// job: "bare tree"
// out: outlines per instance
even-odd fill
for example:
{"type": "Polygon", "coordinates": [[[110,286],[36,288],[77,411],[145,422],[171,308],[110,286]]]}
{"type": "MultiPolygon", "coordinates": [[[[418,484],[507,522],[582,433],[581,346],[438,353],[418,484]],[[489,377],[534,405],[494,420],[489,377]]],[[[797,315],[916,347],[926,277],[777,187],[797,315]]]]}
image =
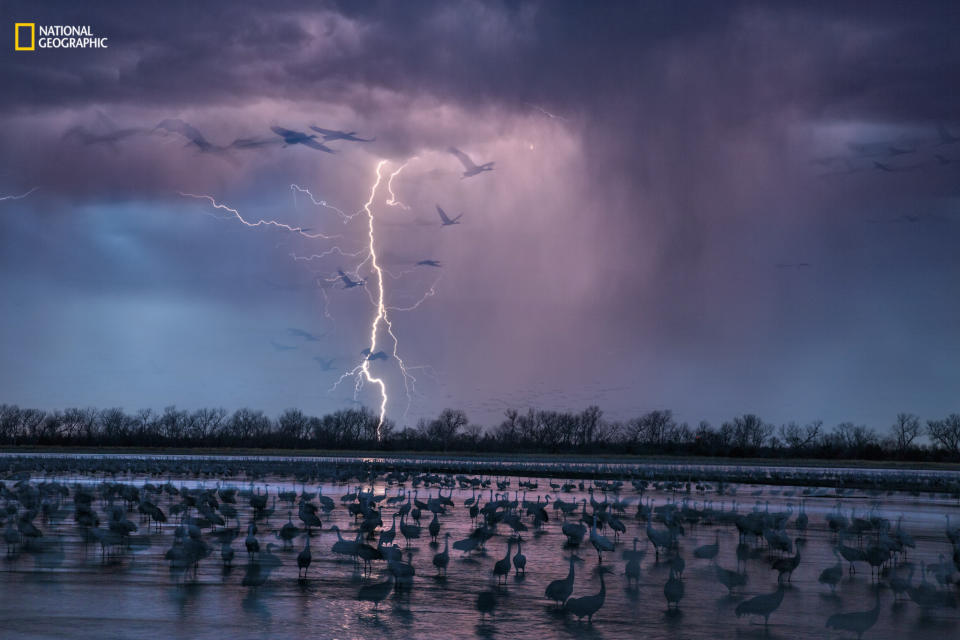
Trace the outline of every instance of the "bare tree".
{"type": "Polygon", "coordinates": [[[730,426],[727,430],[731,437],[731,445],[743,449],[758,448],[762,447],[773,432],[773,425],[767,424],[755,414],[745,414],[735,418],[732,423],[725,423],[724,427],[730,426]]]}
{"type": "Polygon", "coordinates": [[[429,440],[443,445],[443,449],[446,450],[457,434],[460,429],[466,426],[469,422],[465,412],[448,408],[443,410],[439,417],[427,423],[424,432],[424,436],[429,440]]]}
{"type": "Polygon", "coordinates": [[[309,421],[306,415],[298,409],[291,408],[284,411],[277,420],[278,428],[278,435],[289,441],[298,441],[308,436],[309,421]]]}
{"type": "Polygon", "coordinates": [[[953,413],[943,420],[932,420],[927,422],[927,433],[932,440],[940,447],[954,454],[960,454],[960,414],[953,413]]]}
{"type": "Polygon", "coordinates": [[[921,425],[919,417],[915,415],[906,413],[898,413],[896,420],[892,427],[892,433],[897,451],[903,452],[910,448],[915,440],[921,434],[921,425]]]}
{"type": "Polygon", "coordinates": [[[844,422],[837,425],[834,432],[837,444],[844,448],[857,452],[861,451],[868,446],[879,444],[879,438],[874,430],[864,425],[857,425],[851,422],[844,422]]]}
{"type": "Polygon", "coordinates": [[[227,414],[227,410],[221,407],[219,408],[202,408],[195,411],[189,416],[187,430],[188,436],[193,439],[198,441],[202,441],[214,435],[220,431],[227,414]]]}
{"type": "Polygon", "coordinates": [[[627,433],[631,436],[634,443],[658,446],[663,445],[667,440],[671,439],[676,423],[670,410],[653,410],[636,419],[629,421],[626,427],[627,433]]]}
{"type": "Polygon", "coordinates": [[[816,420],[808,424],[801,426],[797,423],[793,422],[780,426],[779,433],[781,439],[787,446],[796,451],[802,450],[815,444],[820,436],[822,431],[822,420],[816,420]]]}
{"type": "Polygon", "coordinates": [[[121,408],[111,408],[100,411],[98,418],[100,425],[100,431],[104,437],[111,441],[117,441],[122,440],[128,437],[133,419],[127,416],[121,408]]]}

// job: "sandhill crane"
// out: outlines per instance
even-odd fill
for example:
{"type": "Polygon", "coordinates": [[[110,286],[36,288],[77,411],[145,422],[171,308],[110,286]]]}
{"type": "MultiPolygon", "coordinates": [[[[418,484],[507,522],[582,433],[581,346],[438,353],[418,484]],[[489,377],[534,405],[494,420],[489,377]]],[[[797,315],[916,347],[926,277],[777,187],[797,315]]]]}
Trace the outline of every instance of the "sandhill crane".
{"type": "Polygon", "coordinates": [[[595,548],[598,554],[598,562],[602,563],[602,552],[613,552],[615,549],[614,543],[604,536],[597,533],[596,527],[597,519],[596,514],[593,517],[593,525],[590,532],[590,542],[595,548]]]}
{"type": "Polygon", "coordinates": [[[224,566],[227,567],[231,566],[235,553],[230,541],[226,541],[221,546],[221,558],[224,566]]]}
{"type": "Polygon", "coordinates": [[[663,592],[667,602],[668,610],[673,606],[675,610],[679,608],[679,601],[683,598],[685,589],[684,583],[676,574],[672,567],[668,579],[664,586],[663,592]]]}
{"type": "Polygon", "coordinates": [[[378,544],[381,546],[389,546],[393,544],[396,534],[396,520],[399,514],[395,513],[392,516],[392,525],[390,529],[382,529],[379,538],[378,544]]]}
{"type": "Polygon", "coordinates": [[[672,571],[676,573],[678,578],[682,579],[682,577],[685,567],[685,561],[681,555],[678,552],[675,556],[670,559],[670,567],[672,571]]]}
{"type": "Polygon", "coordinates": [[[496,596],[495,592],[488,590],[479,593],[475,605],[477,609],[481,614],[481,621],[488,614],[492,616],[496,606],[496,596]]]}
{"type": "Polygon", "coordinates": [[[695,548],[693,554],[695,558],[702,559],[715,560],[719,550],[719,531],[715,531],[715,542],[712,544],[708,544],[695,548]]]}
{"type": "Polygon", "coordinates": [[[879,590],[875,590],[875,602],[874,607],[866,611],[844,612],[834,614],[828,617],[825,627],[844,631],[850,631],[856,633],[858,640],[862,638],[863,634],[875,624],[879,616],[880,602],[880,594],[879,590]]]}
{"type": "Polygon", "coordinates": [[[310,549],[310,537],[307,535],[304,549],[297,555],[298,577],[305,577],[312,560],[312,555],[310,549]]]}
{"type": "Polygon", "coordinates": [[[517,552],[513,558],[513,562],[515,569],[515,574],[518,575],[522,573],[525,577],[526,556],[522,554],[521,548],[522,544],[521,540],[518,537],[517,544],[517,552]]]}
{"type": "Polygon", "coordinates": [[[646,552],[637,550],[638,538],[633,538],[633,550],[623,550],[622,557],[628,561],[625,568],[625,575],[627,576],[628,588],[632,581],[638,585],[640,573],[640,568],[641,562],[646,552]]]}
{"type": "Polygon", "coordinates": [[[401,534],[405,537],[406,545],[409,548],[411,540],[420,538],[421,527],[416,525],[407,524],[404,516],[401,516],[400,523],[401,534]]]}
{"type": "Polygon", "coordinates": [[[567,538],[567,543],[572,546],[578,546],[582,543],[583,539],[587,532],[587,528],[582,524],[578,523],[564,522],[561,527],[563,533],[567,538]]]}
{"type": "Polygon", "coordinates": [[[505,582],[510,570],[510,557],[513,541],[512,539],[507,541],[507,548],[505,556],[496,562],[493,568],[493,575],[497,578],[498,584],[502,581],[505,582]]]}
{"type": "Polygon", "coordinates": [[[844,544],[844,536],[841,534],[836,548],[844,559],[849,563],[849,573],[855,573],[854,562],[862,561],[866,560],[864,552],[860,549],[855,547],[850,547],[844,544]]]}
{"type": "Polygon", "coordinates": [[[439,575],[445,575],[447,567],[449,563],[449,542],[450,534],[449,532],[445,534],[445,545],[443,551],[435,554],[433,558],[433,563],[437,570],[439,575]]]}
{"type": "Polygon", "coordinates": [[[251,522],[248,526],[248,534],[245,540],[245,546],[249,557],[260,552],[260,546],[259,542],[255,536],[256,528],[255,524],[251,522]]]}
{"type": "Polygon", "coordinates": [[[772,565],[772,569],[777,570],[778,572],[778,583],[782,581],[784,575],[788,576],[786,581],[790,582],[792,578],[792,573],[798,566],[801,559],[801,555],[798,543],[794,556],[790,557],[777,559],[772,565]]]}
{"type": "Polygon", "coordinates": [[[440,524],[437,513],[435,513],[434,516],[429,525],[428,528],[432,541],[436,541],[440,530],[440,524]]]}
{"type": "Polygon", "coordinates": [[[724,568],[717,564],[715,567],[715,573],[717,580],[727,588],[729,595],[733,595],[734,589],[744,586],[747,582],[747,577],[746,573],[742,573],[724,568]]]}
{"type": "Polygon", "coordinates": [[[415,569],[412,564],[412,552],[408,552],[408,561],[404,563],[401,559],[401,553],[398,546],[394,545],[390,560],[388,562],[388,568],[394,575],[397,581],[397,590],[410,589],[413,584],[413,579],[415,575],[415,569]]]}
{"type": "Polygon", "coordinates": [[[341,534],[339,527],[335,525],[330,529],[336,532],[338,539],[332,547],[331,551],[336,554],[349,557],[356,562],[358,552],[357,547],[359,542],[344,539],[341,534]]]}
{"type": "Polygon", "coordinates": [[[781,605],[784,595],[784,586],[779,584],[777,590],[772,593],[758,595],[739,603],[735,609],[735,614],[738,618],[744,615],[752,615],[763,616],[765,628],[768,628],[769,616],[781,605]]]}
{"type": "Polygon", "coordinates": [[[825,584],[829,586],[832,592],[835,592],[836,587],[842,578],[842,565],[838,550],[833,548],[833,553],[837,560],[836,564],[833,565],[822,570],[819,576],[818,580],[821,584],[825,584]]]}
{"type": "Polygon", "coordinates": [[[902,595],[906,594],[908,589],[912,586],[912,581],[915,569],[913,563],[905,563],[908,569],[908,573],[906,577],[902,576],[899,571],[895,569],[890,579],[890,585],[891,589],[894,593],[894,601],[899,600],[902,595]]]}
{"type": "Polygon", "coordinates": [[[288,523],[285,523],[277,534],[282,541],[285,549],[291,546],[293,540],[299,532],[298,528],[292,523],[292,512],[288,512],[288,523]]]}
{"type": "Polygon", "coordinates": [[[673,537],[670,531],[659,530],[653,529],[650,521],[648,520],[646,528],[647,537],[654,546],[655,549],[656,559],[659,560],[659,553],[661,549],[667,550],[673,545],[673,537]]]}
{"type": "Polygon", "coordinates": [[[797,530],[804,534],[807,529],[809,521],[809,517],[805,510],[805,501],[802,501],[800,505],[800,512],[797,517],[795,523],[797,530]]]}
{"type": "Polygon", "coordinates": [[[379,603],[386,599],[392,590],[394,582],[394,578],[393,574],[388,572],[386,580],[373,584],[361,586],[358,593],[358,600],[362,601],[373,602],[375,609],[378,609],[379,603]]]}
{"type": "Polygon", "coordinates": [[[557,603],[557,607],[561,607],[565,601],[569,598],[572,592],[575,578],[575,570],[574,566],[575,558],[571,555],[569,563],[569,568],[568,575],[564,578],[551,581],[546,588],[545,592],[545,596],[557,603]]]}
{"type": "Polygon", "coordinates": [[[606,591],[605,587],[604,576],[605,571],[600,570],[600,590],[597,594],[575,598],[570,598],[564,603],[564,608],[578,618],[578,622],[583,617],[588,617],[588,622],[592,624],[592,617],[604,605],[606,591]]]}

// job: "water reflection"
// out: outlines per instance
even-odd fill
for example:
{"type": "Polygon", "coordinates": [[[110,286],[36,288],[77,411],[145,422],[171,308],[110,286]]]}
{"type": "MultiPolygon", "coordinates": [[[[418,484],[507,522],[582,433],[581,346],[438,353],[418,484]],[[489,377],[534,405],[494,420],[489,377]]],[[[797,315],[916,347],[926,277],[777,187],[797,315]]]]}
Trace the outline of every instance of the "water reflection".
{"type": "Polygon", "coordinates": [[[825,636],[903,638],[955,634],[957,622],[954,549],[943,513],[957,513],[956,502],[944,494],[833,492],[816,497],[817,491],[757,485],[691,488],[684,483],[626,482],[615,485],[559,479],[548,482],[507,475],[478,478],[486,487],[439,474],[315,479],[269,474],[252,483],[247,476],[48,473],[4,477],[0,492],[0,521],[8,547],[0,578],[0,614],[11,634],[66,637],[301,637],[305,634],[368,638],[399,637],[689,638],[825,636]],[[305,569],[301,557],[306,549],[312,558],[305,569]]]}

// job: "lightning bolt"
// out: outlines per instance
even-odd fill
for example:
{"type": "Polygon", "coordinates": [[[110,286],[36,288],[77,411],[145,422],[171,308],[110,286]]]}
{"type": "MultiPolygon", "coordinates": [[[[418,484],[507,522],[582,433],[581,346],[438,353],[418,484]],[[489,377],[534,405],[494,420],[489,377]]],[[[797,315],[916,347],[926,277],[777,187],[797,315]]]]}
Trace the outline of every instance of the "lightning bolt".
{"type": "Polygon", "coordinates": [[[218,202],[211,196],[207,195],[178,192],[180,196],[198,199],[208,200],[214,208],[226,211],[231,214],[244,225],[250,227],[271,226],[293,232],[295,232],[304,237],[312,239],[320,238],[325,239],[334,239],[342,236],[330,236],[320,233],[309,233],[301,227],[294,227],[290,225],[273,220],[260,219],[255,222],[250,222],[241,215],[239,211],[224,204],[218,202]]]}
{"type": "Polygon", "coordinates": [[[35,187],[22,194],[18,195],[14,195],[0,196],[0,201],[17,200],[25,198],[33,193],[39,189],[39,187],[35,187]]]}
{"type": "MultiPolygon", "coordinates": [[[[354,399],[365,384],[376,386],[380,394],[380,400],[376,435],[378,442],[382,440],[382,428],[385,421],[389,397],[386,380],[372,373],[369,355],[376,353],[381,331],[385,331],[392,342],[392,354],[397,363],[403,378],[407,401],[404,416],[409,411],[416,388],[417,379],[410,372],[414,369],[427,369],[421,366],[408,367],[400,354],[399,342],[389,311],[411,311],[436,294],[437,279],[417,302],[407,306],[388,306],[386,302],[385,274],[395,279],[405,274],[394,275],[381,266],[377,252],[378,245],[376,235],[374,205],[379,191],[384,184],[390,196],[385,202],[388,206],[397,206],[405,210],[411,208],[398,200],[393,189],[393,182],[406,166],[417,158],[410,158],[385,178],[384,168],[389,161],[380,159],[376,166],[374,180],[367,200],[357,212],[350,214],[324,200],[318,199],[307,189],[295,184],[290,185],[296,205],[297,194],[305,194],[314,205],[334,211],[346,225],[362,213],[366,218],[366,247],[353,252],[334,246],[321,252],[308,255],[289,254],[294,261],[308,262],[336,254],[347,257],[364,257],[349,274],[361,281],[360,271],[369,263],[374,288],[364,287],[375,311],[370,327],[369,349],[363,359],[357,366],[341,375],[330,390],[334,391],[346,378],[354,377],[354,399]]],[[[273,227],[296,233],[308,239],[334,239],[342,236],[316,233],[272,219],[247,219],[236,209],[219,202],[210,195],[178,192],[183,197],[205,200],[215,209],[226,212],[224,219],[233,218],[248,227],[273,227]]],[[[326,292],[321,288],[324,299],[324,316],[330,318],[327,306],[329,301],[326,292]]],[[[323,278],[328,284],[341,280],[339,276],[323,278]]]]}
{"type": "Polygon", "coordinates": [[[345,224],[351,221],[363,211],[362,209],[352,214],[348,214],[341,209],[328,203],[326,200],[317,200],[315,196],[307,189],[291,183],[290,187],[294,197],[294,201],[296,204],[296,195],[298,192],[306,195],[314,205],[330,209],[337,213],[342,219],[345,224]]]}
{"type": "MultiPolygon", "coordinates": [[[[371,325],[370,354],[376,353],[377,338],[378,328],[382,320],[390,326],[386,308],[384,304],[384,287],[383,272],[379,265],[376,252],[374,218],[371,207],[382,178],[381,170],[386,161],[381,159],[376,166],[376,179],[371,189],[370,196],[363,207],[368,220],[369,257],[373,271],[376,275],[378,296],[376,307],[377,312],[371,325]]],[[[373,377],[370,372],[369,359],[365,357],[360,367],[367,382],[378,385],[381,393],[380,413],[377,428],[377,440],[380,441],[382,436],[381,431],[385,417],[386,407],[388,400],[386,385],[382,378],[373,377]]]]}
{"type": "Polygon", "coordinates": [[[390,174],[387,184],[387,189],[390,197],[384,202],[389,206],[396,206],[404,210],[410,210],[410,207],[397,199],[392,187],[394,178],[402,172],[407,165],[417,159],[417,157],[413,157],[402,164],[397,170],[390,174]]]}

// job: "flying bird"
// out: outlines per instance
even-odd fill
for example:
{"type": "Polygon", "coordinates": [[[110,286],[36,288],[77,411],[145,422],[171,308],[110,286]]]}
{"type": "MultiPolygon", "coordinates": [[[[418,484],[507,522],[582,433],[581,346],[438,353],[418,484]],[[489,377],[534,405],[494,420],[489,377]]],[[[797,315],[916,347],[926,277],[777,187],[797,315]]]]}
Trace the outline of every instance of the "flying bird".
{"type": "Polygon", "coordinates": [[[382,350],[372,353],[370,349],[367,348],[360,352],[362,355],[366,356],[366,360],[370,361],[379,360],[386,360],[390,357],[382,350]]]}
{"type": "Polygon", "coordinates": [[[347,289],[356,287],[363,286],[365,282],[364,280],[360,280],[356,281],[351,279],[348,275],[341,270],[337,270],[340,278],[344,283],[344,288],[347,289]]]}
{"type": "Polygon", "coordinates": [[[473,176],[486,171],[493,171],[494,162],[488,162],[478,166],[467,154],[454,147],[449,147],[448,152],[455,155],[464,167],[464,171],[461,177],[462,179],[473,176]]]}
{"type": "Polygon", "coordinates": [[[314,126],[309,128],[322,135],[325,141],[338,140],[342,140],[356,142],[373,142],[376,138],[367,139],[356,137],[356,132],[354,131],[346,132],[338,130],[330,130],[314,126]]]}
{"type": "Polygon", "coordinates": [[[422,260],[416,263],[417,266],[421,266],[442,267],[441,263],[437,260],[431,259],[425,259],[427,260],[422,260]]]}
{"type": "Polygon", "coordinates": [[[271,344],[276,351],[280,352],[292,350],[296,350],[298,347],[278,343],[275,341],[271,340],[271,344]]]}
{"type": "Polygon", "coordinates": [[[233,149],[239,149],[243,150],[250,149],[254,149],[270,145],[280,144],[282,141],[271,138],[238,138],[228,146],[233,149]]]}
{"type": "Polygon", "coordinates": [[[334,369],[333,364],[336,358],[325,359],[320,356],[314,356],[313,360],[319,363],[322,371],[330,371],[334,369]]]}
{"type": "Polygon", "coordinates": [[[447,226],[457,224],[459,224],[459,221],[463,214],[461,214],[452,219],[448,216],[444,210],[438,205],[435,206],[442,222],[442,226],[447,226]]]}
{"type": "Polygon", "coordinates": [[[889,155],[894,156],[907,154],[912,153],[916,150],[912,149],[905,149],[892,146],[888,148],[889,155]]]}
{"type": "Polygon", "coordinates": [[[287,333],[293,336],[304,338],[307,341],[317,341],[325,335],[317,336],[306,331],[301,329],[295,328],[288,328],[287,333]]]}
{"type": "Polygon", "coordinates": [[[297,144],[302,144],[311,148],[329,153],[336,153],[336,151],[316,140],[317,136],[314,134],[308,134],[301,132],[291,130],[276,126],[271,126],[271,130],[283,139],[285,146],[297,144]]]}
{"type": "Polygon", "coordinates": [[[202,135],[202,133],[191,125],[180,119],[164,119],[154,129],[155,133],[158,129],[177,134],[187,139],[189,145],[191,144],[195,146],[202,152],[213,152],[222,151],[223,147],[218,146],[211,143],[202,135]]]}
{"type": "Polygon", "coordinates": [[[921,165],[917,164],[898,166],[893,166],[876,161],[872,162],[876,169],[886,172],[903,172],[917,169],[921,167],[921,165]]]}

